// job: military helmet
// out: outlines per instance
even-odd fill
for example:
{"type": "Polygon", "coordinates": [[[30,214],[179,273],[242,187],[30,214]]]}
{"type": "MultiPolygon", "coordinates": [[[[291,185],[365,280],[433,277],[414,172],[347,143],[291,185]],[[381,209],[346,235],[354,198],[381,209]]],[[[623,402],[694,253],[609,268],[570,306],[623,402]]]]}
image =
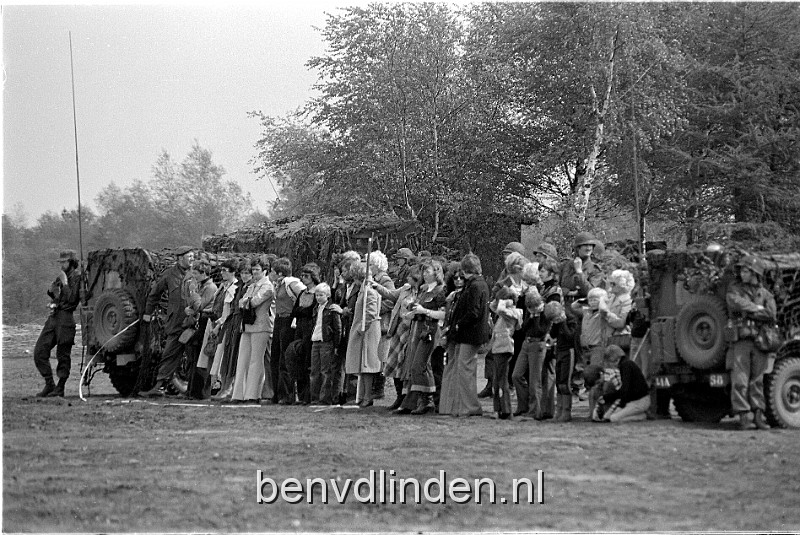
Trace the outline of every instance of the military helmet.
{"type": "Polygon", "coordinates": [[[517,252],[524,256],[525,256],[525,249],[523,245],[519,242],[511,242],[506,245],[502,251],[502,255],[503,254],[507,255],[513,252],[517,252]]]}
{"type": "Polygon", "coordinates": [[[763,277],[764,273],[764,266],[762,262],[756,257],[751,255],[745,255],[740,258],[737,264],[738,267],[742,267],[746,268],[755,273],[761,277],[763,277]]]}
{"type": "Polygon", "coordinates": [[[395,253],[394,258],[397,259],[401,259],[410,260],[414,258],[414,255],[411,249],[405,247],[400,249],[395,253]]]}
{"type": "Polygon", "coordinates": [[[584,231],[578,233],[575,237],[574,243],[574,247],[577,248],[584,245],[589,245],[598,246],[598,240],[589,232],[584,231]]]}
{"type": "Polygon", "coordinates": [[[551,244],[546,242],[542,242],[534,249],[534,253],[539,253],[544,255],[554,260],[558,260],[558,254],[555,246],[551,244]]]}

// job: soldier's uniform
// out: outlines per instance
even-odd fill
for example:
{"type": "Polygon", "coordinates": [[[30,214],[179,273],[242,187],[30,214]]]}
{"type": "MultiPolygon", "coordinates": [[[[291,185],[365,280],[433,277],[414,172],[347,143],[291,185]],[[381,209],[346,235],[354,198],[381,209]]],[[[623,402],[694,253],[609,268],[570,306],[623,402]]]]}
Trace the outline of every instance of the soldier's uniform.
{"type": "MultiPolygon", "coordinates": [[[[582,272],[577,274],[573,261],[564,261],[559,278],[564,300],[565,313],[576,322],[573,350],[575,355],[574,362],[574,372],[572,377],[573,391],[578,392],[583,385],[583,371],[586,364],[588,364],[589,356],[583,354],[580,342],[582,323],[573,310],[571,306],[576,300],[586,298],[590,289],[604,286],[603,272],[601,265],[593,260],[590,253],[589,258],[583,259],[582,272]]],[[[590,232],[579,232],[576,236],[574,242],[574,251],[576,255],[579,248],[584,245],[592,245],[595,249],[600,243],[590,232]]]]}
{"type": "MultiPolygon", "coordinates": [[[[184,309],[188,306],[187,298],[192,294],[189,287],[193,278],[187,276],[188,267],[184,268],[178,263],[165,270],[149,294],[145,306],[144,314],[148,316],[153,314],[160,300],[162,294],[166,291],[168,296],[167,317],[164,327],[164,333],[166,341],[159,367],[155,386],[149,391],[141,392],[145,395],[164,395],[164,383],[171,378],[179,366],[185,345],[179,341],[180,336],[184,329],[184,321],[187,316],[184,309]]],[[[181,247],[175,252],[178,258],[192,251],[190,247],[181,247]]]]}
{"type": "Polygon", "coordinates": [[[71,366],[71,351],[74,341],[76,326],[73,314],[80,301],[80,274],[77,268],[78,262],[75,251],[69,250],[63,250],[60,255],[58,262],[67,261],[69,267],[64,270],[67,280],[67,284],[63,284],[59,278],[54,281],[47,292],[52,301],[50,305],[51,311],[36,343],[33,354],[34,362],[39,372],[45,380],[46,384],[43,390],[36,395],[41,397],[48,396],[64,396],[64,386],[69,375],[71,366]],[[59,381],[57,386],[54,382],[52,368],[50,362],[50,352],[56,346],[57,367],[56,372],[59,381]]]}
{"type": "Polygon", "coordinates": [[[760,324],[764,322],[774,322],[776,317],[776,305],[773,295],[761,285],[760,280],[764,273],[764,268],[758,259],[752,256],[744,256],[737,265],[741,268],[746,268],[759,277],[754,283],[746,284],[740,281],[731,285],[726,295],[728,310],[737,326],[738,339],[733,345],[733,364],[731,372],[731,399],[733,412],[739,415],[741,428],[746,429],[750,426],[748,417],[750,412],[754,412],[754,420],[758,428],[765,429],[769,427],[764,420],[765,401],[763,387],[763,378],[768,366],[769,356],[757,348],[754,341],[760,324]]]}

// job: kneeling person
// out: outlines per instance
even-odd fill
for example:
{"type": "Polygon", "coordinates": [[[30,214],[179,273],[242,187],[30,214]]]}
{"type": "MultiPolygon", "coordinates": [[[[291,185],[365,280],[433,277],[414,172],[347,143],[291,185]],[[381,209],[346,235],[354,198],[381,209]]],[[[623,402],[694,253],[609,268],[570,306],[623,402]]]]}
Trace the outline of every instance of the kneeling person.
{"type": "Polygon", "coordinates": [[[646,420],[646,413],[650,406],[649,387],[641,370],[637,364],[628,358],[620,347],[615,345],[611,345],[606,348],[603,368],[618,369],[620,386],[612,392],[603,395],[602,402],[605,407],[604,420],[615,422],[646,420]]]}

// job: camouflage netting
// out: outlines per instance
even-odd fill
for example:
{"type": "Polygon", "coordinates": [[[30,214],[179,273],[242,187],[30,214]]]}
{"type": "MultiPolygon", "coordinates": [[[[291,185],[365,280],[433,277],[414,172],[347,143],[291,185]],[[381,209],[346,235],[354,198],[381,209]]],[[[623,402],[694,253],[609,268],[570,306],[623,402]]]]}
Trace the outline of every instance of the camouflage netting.
{"type": "Polygon", "coordinates": [[[404,247],[409,247],[416,251],[420,248],[420,225],[414,221],[404,220],[392,215],[363,215],[335,216],[319,214],[308,215],[264,223],[256,227],[244,228],[228,234],[211,236],[203,240],[204,250],[221,256],[233,253],[270,253],[290,258],[295,268],[312,261],[318,263],[325,274],[332,271],[331,260],[334,254],[353,249],[365,254],[369,238],[374,237],[373,248],[388,252],[404,247]]]}
{"type": "Polygon", "coordinates": [[[782,253],[746,250],[740,247],[730,246],[718,252],[709,252],[699,247],[687,251],[665,252],[660,250],[651,252],[647,255],[649,273],[653,282],[657,283],[660,276],[671,274],[681,280],[685,289],[692,294],[716,293],[735,277],[734,267],[743,254],[754,254],[764,262],[765,268],[764,286],[774,294],[778,311],[778,322],[787,332],[800,334],[800,252],[792,252],[782,253]]]}

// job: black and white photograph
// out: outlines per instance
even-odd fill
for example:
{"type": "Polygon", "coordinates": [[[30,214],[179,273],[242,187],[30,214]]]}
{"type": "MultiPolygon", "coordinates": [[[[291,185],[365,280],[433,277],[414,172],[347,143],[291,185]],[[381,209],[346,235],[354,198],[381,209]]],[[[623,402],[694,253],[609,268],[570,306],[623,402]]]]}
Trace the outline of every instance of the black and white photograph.
{"type": "Polygon", "coordinates": [[[800,522],[800,2],[375,2],[319,1],[308,2],[4,4],[0,6],[3,68],[2,356],[2,532],[7,533],[74,533],[799,532],[800,522]]]}

